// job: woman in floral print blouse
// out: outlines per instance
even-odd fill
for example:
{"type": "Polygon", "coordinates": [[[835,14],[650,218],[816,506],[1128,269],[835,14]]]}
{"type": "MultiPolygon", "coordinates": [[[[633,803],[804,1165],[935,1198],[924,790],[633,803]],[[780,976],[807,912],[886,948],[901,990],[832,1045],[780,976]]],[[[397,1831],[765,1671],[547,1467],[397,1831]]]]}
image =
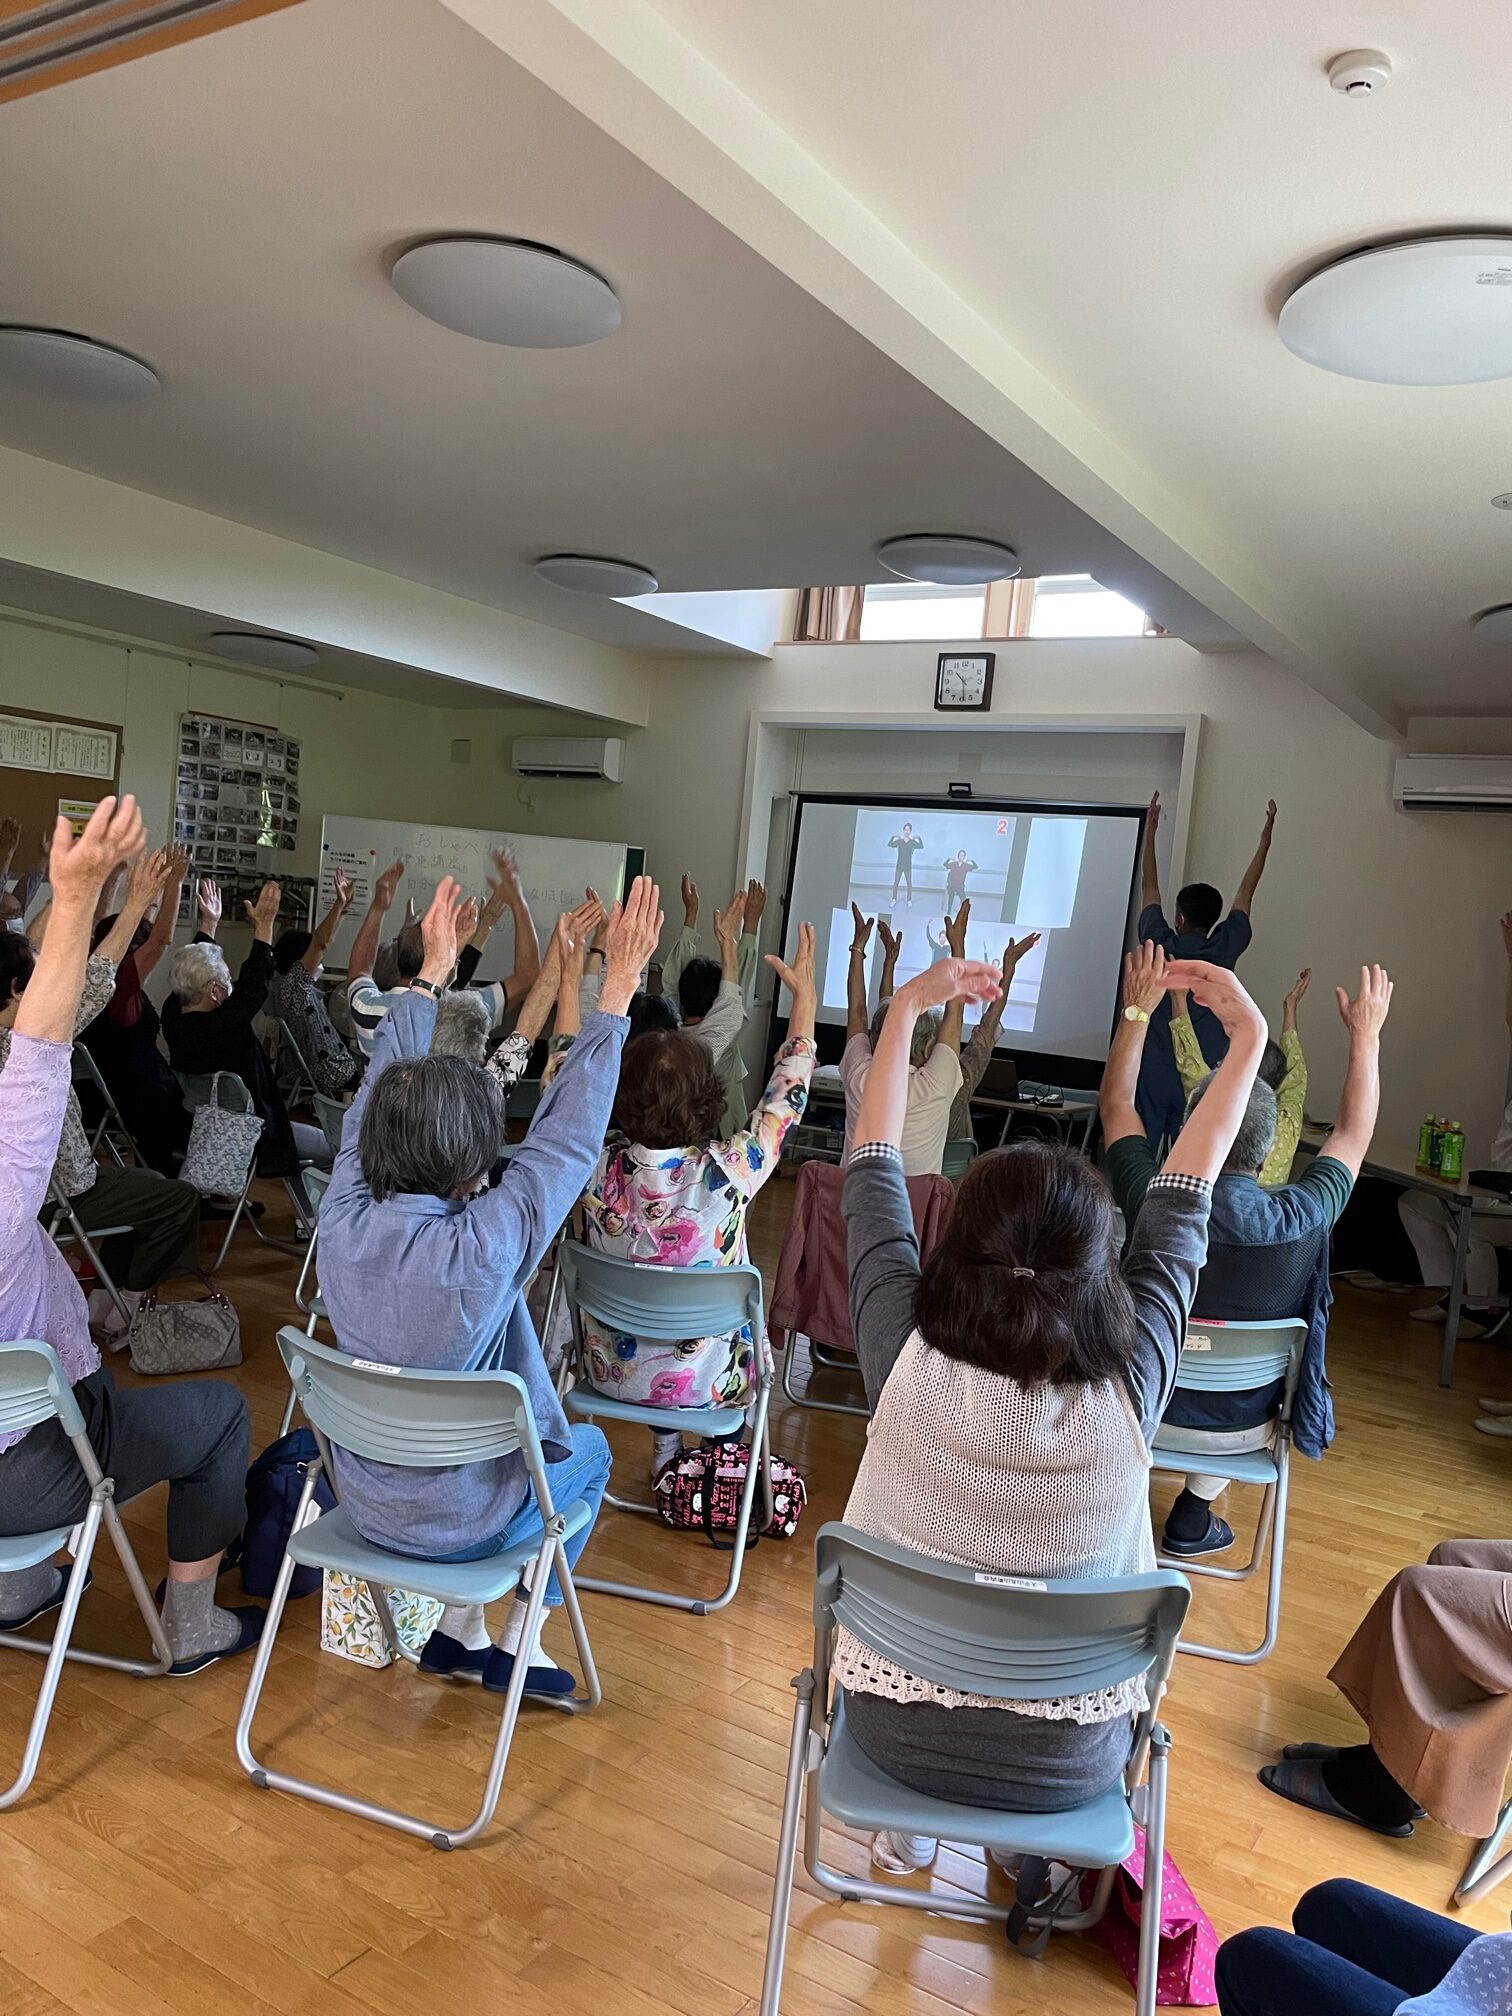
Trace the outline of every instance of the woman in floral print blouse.
{"type": "MultiPolygon", "coordinates": [[[[625,1049],[611,1131],[585,1198],[588,1242],[599,1250],[638,1262],[683,1267],[739,1264],[748,1258],[745,1222],[748,1203],[777,1166],[786,1133],[804,1113],[815,1056],[814,928],[803,923],[792,968],[770,954],[767,961],[792,995],[788,1037],[778,1054],[769,1082],[745,1129],[726,1140],[717,1139],[725,1095],[706,1044],[683,1030],[650,1032],[625,1049]]],[[[599,1391],[636,1404],[691,1408],[747,1405],[757,1384],[756,1344],[747,1325],[727,1335],[666,1342],[609,1332],[585,1317],[586,1378],[599,1391]]],[[[654,1436],[653,1475],[678,1451],[681,1437],[674,1433],[654,1436]]]]}

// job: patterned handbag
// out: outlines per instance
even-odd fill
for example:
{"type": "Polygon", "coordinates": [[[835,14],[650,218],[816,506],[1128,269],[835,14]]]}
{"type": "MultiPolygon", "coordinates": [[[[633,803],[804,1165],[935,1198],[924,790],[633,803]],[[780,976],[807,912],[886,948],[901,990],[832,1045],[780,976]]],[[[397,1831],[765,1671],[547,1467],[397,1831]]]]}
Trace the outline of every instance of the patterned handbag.
{"type": "Polygon", "coordinates": [[[174,1374],[223,1369],[239,1364],[242,1359],[238,1316],[227,1298],[215,1289],[199,1300],[159,1303],[156,1288],[145,1292],[135,1311],[127,1336],[132,1370],[145,1374],[174,1374]]]}
{"type": "Polygon", "coordinates": [[[216,1072],[212,1078],[210,1099],[193,1112],[188,1149],[179,1176],[207,1197],[238,1199],[244,1190],[263,1129],[263,1120],[253,1109],[250,1094],[235,1074],[216,1072]]]}
{"type": "MultiPolygon", "coordinates": [[[[718,1536],[735,1532],[752,1456],[750,1448],[743,1443],[705,1439],[695,1448],[685,1449],[665,1465],[655,1480],[656,1509],[663,1522],[676,1529],[702,1531],[714,1547],[727,1551],[734,1543],[718,1536]]],[[[788,1460],[773,1454],[771,1466],[774,1503],[773,1517],[759,1532],[753,1520],[746,1546],[754,1546],[760,1537],[790,1538],[796,1533],[807,1496],[804,1478],[788,1460]]]]}
{"type": "MultiPolygon", "coordinates": [[[[1161,2006],[1213,2006],[1217,2001],[1214,1973],[1218,1942],[1214,1927],[1169,1852],[1164,1856],[1156,2001],[1161,2006]]],[[[1135,1826],[1135,1846],[1118,1871],[1099,1933],[1132,1985],[1137,1983],[1140,1928],[1145,1899],[1143,1893],[1145,1838],[1143,1827],[1135,1826]]]]}

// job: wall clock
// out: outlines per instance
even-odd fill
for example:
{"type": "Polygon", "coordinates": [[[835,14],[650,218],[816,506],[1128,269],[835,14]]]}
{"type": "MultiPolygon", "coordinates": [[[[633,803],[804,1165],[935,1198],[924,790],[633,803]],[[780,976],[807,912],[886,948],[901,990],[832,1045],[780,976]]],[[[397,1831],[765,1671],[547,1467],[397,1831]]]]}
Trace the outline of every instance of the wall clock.
{"type": "Polygon", "coordinates": [[[939,711],[986,711],[990,708],[996,654],[989,652],[941,653],[938,657],[934,706],[939,711]]]}

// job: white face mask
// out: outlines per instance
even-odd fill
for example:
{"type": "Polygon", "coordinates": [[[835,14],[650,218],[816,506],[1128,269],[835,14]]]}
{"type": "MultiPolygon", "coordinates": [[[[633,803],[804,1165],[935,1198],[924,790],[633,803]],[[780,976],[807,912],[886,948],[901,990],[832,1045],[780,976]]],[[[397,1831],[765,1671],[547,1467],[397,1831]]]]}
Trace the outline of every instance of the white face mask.
{"type": "Polygon", "coordinates": [[[24,920],[20,917],[10,917],[5,920],[5,927],[7,931],[23,937],[27,936],[24,920]]]}
{"type": "Polygon", "coordinates": [[[324,966],[322,961],[314,970],[311,976],[312,984],[318,982],[324,971],[324,966]]]}

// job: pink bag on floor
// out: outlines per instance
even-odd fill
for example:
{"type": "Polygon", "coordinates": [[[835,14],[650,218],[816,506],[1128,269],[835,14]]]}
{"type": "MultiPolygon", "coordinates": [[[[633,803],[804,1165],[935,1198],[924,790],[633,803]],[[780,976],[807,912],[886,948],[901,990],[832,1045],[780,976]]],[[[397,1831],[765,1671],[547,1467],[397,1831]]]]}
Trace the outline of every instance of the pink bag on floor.
{"type": "MultiPolygon", "coordinates": [[[[1163,1859],[1163,1884],[1156,2000],[1162,2006],[1211,2006],[1217,2003],[1214,1969],[1218,1945],[1216,1931],[1169,1852],[1163,1859]]],[[[1108,1907],[1098,1930],[1132,1986],[1137,1984],[1139,1942],[1143,1904],[1144,1830],[1136,1824],[1134,1848],[1116,1873],[1108,1907]]]]}

